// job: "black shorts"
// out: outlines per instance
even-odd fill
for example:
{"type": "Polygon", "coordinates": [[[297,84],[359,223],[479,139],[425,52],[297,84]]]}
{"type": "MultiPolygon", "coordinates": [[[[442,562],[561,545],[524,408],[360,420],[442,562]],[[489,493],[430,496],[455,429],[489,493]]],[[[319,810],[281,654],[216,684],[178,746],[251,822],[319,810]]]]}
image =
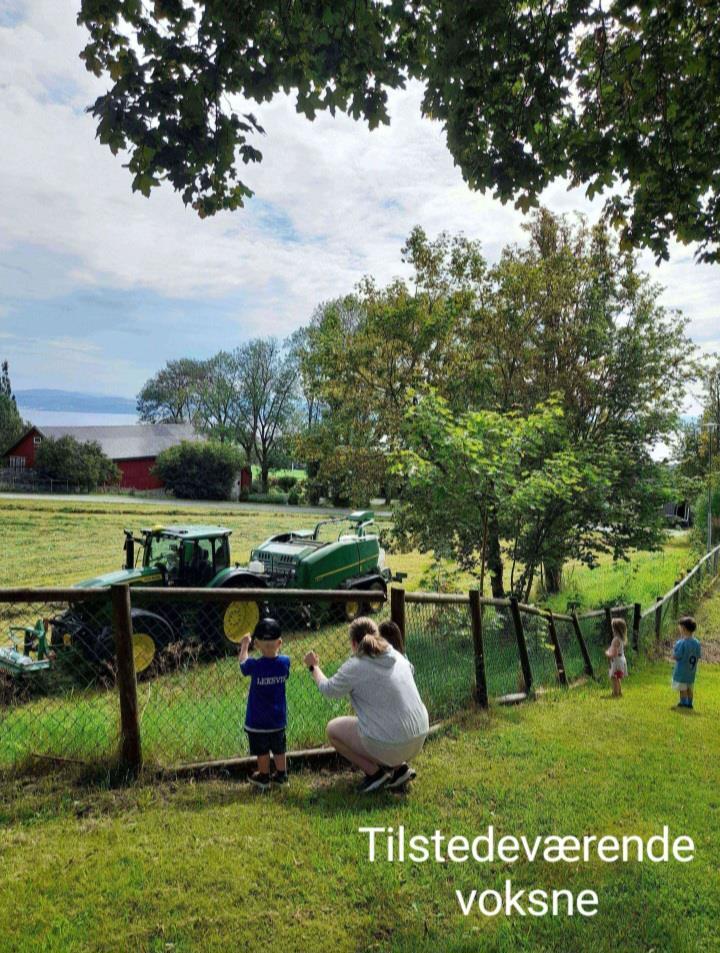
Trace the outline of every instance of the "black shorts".
{"type": "Polygon", "coordinates": [[[284,754],[286,750],[286,738],[285,729],[274,731],[250,731],[246,729],[246,733],[248,737],[250,753],[254,756],[266,755],[271,753],[276,754],[284,754]]]}

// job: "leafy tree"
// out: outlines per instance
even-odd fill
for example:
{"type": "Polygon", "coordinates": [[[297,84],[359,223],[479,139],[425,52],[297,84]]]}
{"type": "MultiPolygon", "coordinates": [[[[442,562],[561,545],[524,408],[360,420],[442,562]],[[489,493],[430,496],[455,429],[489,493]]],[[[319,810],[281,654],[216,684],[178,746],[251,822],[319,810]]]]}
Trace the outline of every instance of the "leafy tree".
{"type": "Polygon", "coordinates": [[[263,104],[281,92],[295,91],[296,110],[312,120],[318,111],[343,111],[373,127],[389,121],[387,94],[413,78],[424,84],[423,113],[444,123],[449,150],[470,185],[527,210],[547,184],[560,176],[585,187],[588,195],[607,192],[606,217],[622,229],[622,242],[646,245],[659,257],[667,257],[670,236],[701,243],[700,258],[711,262],[720,258],[720,131],[718,90],[720,86],[720,22],[715,4],[696,0],[588,3],[550,0],[489,4],[452,0],[337,0],[333,3],[223,4],[208,0],[157,0],[152,6],[137,0],[82,0],[78,20],[91,34],[82,55],[88,70],[110,80],[110,88],[91,106],[100,140],[114,152],[129,150],[133,188],[147,195],[166,178],[201,217],[240,206],[252,192],[238,174],[238,164],[262,160],[256,143],[264,131],[257,116],[236,104],[250,100],[263,104]]]}
{"type": "Polygon", "coordinates": [[[238,449],[227,443],[212,442],[183,441],[178,445],[161,452],[158,456],[153,471],[178,498],[214,500],[229,499],[235,481],[242,464],[242,459],[238,449]]]}
{"type": "Polygon", "coordinates": [[[9,366],[7,361],[3,361],[0,367],[0,454],[7,450],[22,436],[25,426],[17,407],[16,401],[12,389],[9,374],[9,366]]]}
{"type": "Polygon", "coordinates": [[[193,422],[198,411],[198,398],[208,372],[207,362],[186,358],[170,361],[146,382],[137,397],[137,410],[141,421],[153,423],[172,423],[193,422]]]}
{"type": "Polygon", "coordinates": [[[410,282],[398,280],[381,289],[369,278],[361,282],[354,294],[319,305],[295,350],[305,388],[309,388],[322,407],[322,417],[301,436],[299,454],[304,460],[318,462],[320,479],[329,482],[331,473],[324,474],[337,447],[348,462],[353,450],[358,457],[348,470],[359,475],[360,485],[346,488],[350,498],[361,498],[365,492],[369,460],[378,483],[372,493],[391,492],[386,455],[397,443],[404,417],[408,389],[431,385],[447,397],[455,392],[458,404],[467,406],[466,372],[463,366],[461,332],[475,303],[476,290],[487,268],[477,243],[444,233],[430,242],[422,229],[415,228],[402,249],[403,260],[414,269],[410,282]],[[380,472],[383,458],[386,462],[385,475],[380,472]]]}
{"type": "Polygon", "coordinates": [[[40,479],[65,481],[72,487],[90,491],[100,486],[116,484],[120,481],[121,473],[113,461],[105,455],[99,443],[94,441],[82,442],[71,436],[65,436],[58,438],[44,438],[38,448],[35,459],[35,469],[40,479]]]}
{"type": "Polygon", "coordinates": [[[518,563],[523,565],[512,585],[517,593],[528,599],[538,566],[553,552],[553,533],[538,531],[539,521],[552,510],[560,516],[559,503],[573,504],[601,483],[604,476],[586,465],[564,442],[562,409],[555,400],[539,406],[526,416],[489,410],[467,411],[455,416],[445,400],[431,391],[418,397],[408,410],[404,436],[405,449],[396,454],[396,467],[405,480],[403,499],[396,513],[395,538],[403,548],[414,547],[456,560],[462,568],[480,575],[487,556],[482,544],[487,538],[488,513],[493,510],[513,553],[513,571],[518,563]]]}
{"type": "Polygon", "coordinates": [[[233,353],[222,351],[205,363],[195,398],[197,408],[195,416],[196,421],[202,430],[221,442],[236,435],[239,406],[242,400],[241,388],[242,374],[242,363],[237,351],[233,353]]]}
{"type": "MultiPolygon", "coordinates": [[[[558,590],[562,566],[577,533],[594,533],[596,547],[620,559],[630,548],[658,546],[663,528],[659,513],[665,495],[663,475],[649,454],[658,440],[667,439],[677,425],[677,406],[693,372],[692,345],[686,337],[684,318],[659,306],[660,289],[638,270],[632,255],[619,250],[603,226],[589,227],[582,219],[575,225],[542,209],[529,224],[530,241],[527,246],[506,248],[477,295],[477,308],[467,324],[465,389],[482,405],[504,412],[515,410],[525,414],[557,392],[561,401],[569,446],[589,465],[606,474],[606,488],[564,508],[565,519],[552,518],[557,547],[543,567],[545,584],[550,591],[558,590]]],[[[491,511],[490,538],[495,550],[490,562],[496,594],[502,591],[498,527],[491,511]]]]}
{"type": "Polygon", "coordinates": [[[254,339],[235,351],[239,369],[239,385],[240,397],[235,428],[235,435],[238,442],[247,449],[251,447],[260,466],[261,472],[262,493],[268,493],[269,472],[274,452],[283,439],[288,437],[293,427],[297,374],[297,369],[294,361],[276,339],[254,339]]]}

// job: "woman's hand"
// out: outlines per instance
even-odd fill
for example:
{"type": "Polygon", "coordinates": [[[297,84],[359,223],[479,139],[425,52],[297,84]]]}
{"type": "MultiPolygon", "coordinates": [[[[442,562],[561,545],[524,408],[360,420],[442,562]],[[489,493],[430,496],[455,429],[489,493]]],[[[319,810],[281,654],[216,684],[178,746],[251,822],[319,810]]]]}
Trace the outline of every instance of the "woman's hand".
{"type": "Polygon", "coordinates": [[[303,661],[305,665],[309,667],[313,666],[314,667],[319,665],[319,658],[318,654],[314,651],[310,651],[305,654],[303,661]]]}

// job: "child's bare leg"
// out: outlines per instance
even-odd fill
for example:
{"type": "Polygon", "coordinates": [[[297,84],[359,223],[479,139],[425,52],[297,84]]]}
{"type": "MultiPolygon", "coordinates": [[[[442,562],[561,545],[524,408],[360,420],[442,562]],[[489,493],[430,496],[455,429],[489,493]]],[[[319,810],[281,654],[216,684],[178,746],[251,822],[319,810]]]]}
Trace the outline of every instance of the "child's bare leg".
{"type": "Polygon", "coordinates": [[[269,753],[264,755],[257,755],[257,764],[259,773],[264,774],[269,774],[270,766],[270,757],[269,753]]]}
{"type": "Polygon", "coordinates": [[[276,770],[281,773],[286,773],[286,753],[278,754],[273,753],[273,757],[276,770]]]}

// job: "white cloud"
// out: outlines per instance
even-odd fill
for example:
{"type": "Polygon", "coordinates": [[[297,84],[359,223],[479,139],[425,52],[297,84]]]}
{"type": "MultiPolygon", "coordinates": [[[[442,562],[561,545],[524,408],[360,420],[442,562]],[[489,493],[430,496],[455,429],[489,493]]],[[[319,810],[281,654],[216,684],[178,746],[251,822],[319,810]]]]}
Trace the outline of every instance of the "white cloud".
{"type": "MultiPolygon", "coordinates": [[[[62,255],[70,264],[59,274],[37,266],[31,293],[50,298],[74,286],[148,289],[168,298],[218,299],[240,293],[245,303],[240,331],[283,333],[305,321],[318,301],[347,291],[366,272],[384,281],[403,271],[398,250],[413,224],[420,224],[432,235],[444,228],[480,238],[491,258],[505,242],[522,239],[522,216],[513,209],[467,189],[447,150],[440,125],[420,118],[418,86],[391,95],[392,126],[373,131],[343,116],[320,115],[313,124],[295,114],[290,98],[280,97],[256,110],[268,134],[257,143],[264,153],[263,163],[243,170],[258,199],[286,218],[298,241],[284,241],[271,217],[264,219],[259,205],[201,222],[168,187],[155,192],[150,200],[131,194],[128,171],[96,140],[93,119],[82,110],[104,88],[77,59],[86,35],[75,24],[75,0],[27,0],[23,22],[0,30],[0,123],[8,144],[0,156],[3,196],[0,212],[0,253],[23,245],[62,255]]],[[[671,262],[656,270],[649,255],[643,258],[647,268],[668,288],[664,299],[692,317],[692,333],[707,346],[720,345],[720,331],[714,309],[720,290],[720,273],[716,267],[694,265],[685,248],[676,250],[671,262]]],[[[559,183],[547,190],[546,202],[559,211],[598,208],[559,183]]]]}

